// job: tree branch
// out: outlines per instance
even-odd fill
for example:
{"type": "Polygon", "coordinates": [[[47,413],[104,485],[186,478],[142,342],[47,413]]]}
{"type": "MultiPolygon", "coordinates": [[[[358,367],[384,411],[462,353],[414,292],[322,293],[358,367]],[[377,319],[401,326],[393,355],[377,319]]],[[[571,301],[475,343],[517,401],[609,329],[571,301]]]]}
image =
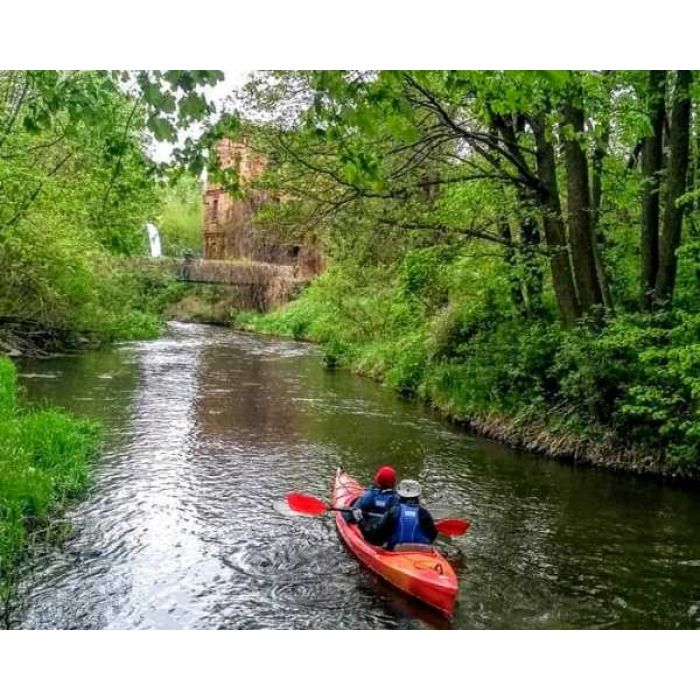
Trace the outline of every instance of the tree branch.
{"type": "Polygon", "coordinates": [[[1,231],[15,224],[23,218],[29,208],[39,195],[46,181],[56,174],[73,155],[72,151],[62,158],[42,180],[32,193],[10,219],[0,226],[1,231]]]}
{"type": "Polygon", "coordinates": [[[101,216],[103,215],[106,207],[108,198],[119,172],[124,152],[129,129],[134,116],[141,101],[142,97],[140,96],[134,103],[133,107],[126,122],[123,134],[117,162],[112,172],[112,175],[103,195],[101,209],[101,216]]]}
{"type": "Polygon", "coordinates": [[[433,224],[420,222],[403,222],[381,218],[377,222],[387,225],[407,230],[426,230],[444,234],[455,234],[464,236],[470,238],[476,238],[508,247],[517,247],[517,244],[511,241],[504,240],[501,236],[474,229],[455,229],[442,224],[437,223],[433,224]]]}

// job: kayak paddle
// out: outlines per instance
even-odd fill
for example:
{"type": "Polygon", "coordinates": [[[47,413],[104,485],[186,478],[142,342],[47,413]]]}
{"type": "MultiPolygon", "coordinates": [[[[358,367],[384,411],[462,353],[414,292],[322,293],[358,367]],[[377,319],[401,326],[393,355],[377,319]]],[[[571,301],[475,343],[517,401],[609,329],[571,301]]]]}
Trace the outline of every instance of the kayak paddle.
{"type": "Polygon", "coordinates": [[[286,495],[286,501],[291,510],[305,515],[316,516],[322,515],[330,511],[351,512],[352,508],[337,508],[329,506],[321,500],[309,495],[298,493],[294,493],[286,495]]]}
{"type": "Polygon", "coordinates": [[[467,531],[471,523],[469,520],[449,518],[439,520],[434,523],[437,530],[440,533],[447,536],[457,536],[464,535],[467,531]]]}
{"type": "MultiPolygon", "coordinates": [[[[331,511],[352,512],[352,508],[340,508],[329,506],[321,500],[309,495],[298,493],[294,493],[286,495],[286,501],[291,510],[307,515],[314,516],[319,516],[331,511]]],[[[444,535],[451,536],[465,535],[471,523],[467,520],[451,518],[435,521],[436,531],[444,535]]]]}

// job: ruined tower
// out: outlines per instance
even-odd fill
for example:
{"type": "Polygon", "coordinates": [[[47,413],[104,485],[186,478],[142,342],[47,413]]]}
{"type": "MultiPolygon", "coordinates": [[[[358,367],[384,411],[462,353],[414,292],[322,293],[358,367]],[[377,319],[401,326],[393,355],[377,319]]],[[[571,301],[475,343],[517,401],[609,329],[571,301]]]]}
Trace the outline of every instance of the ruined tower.
{"type": "MultiPolygon", "coordinates": [[[[228,195],[220,184],[208,182],[204,190],[203,258],[219,260],[253,257],[253,234],[252,219],[263,200],[253,194],[243,199],[235,199],[228,195]]],[[[216,145],[217,155],[222,168],[231,168],[237,171],[240,183],[244,186],[250,183],[263,172],[265,165],[264,157],[253,153],[249,146],[243,142],[237,143],[227,139],[222,139],[216,145]]]]}
{"type": "MultiPolygon", "coordinates": [[[[246,197],[240,199],[229,196],[221,186],[215,183],[208,183],[204,189],[203,258],[213,260],[245,259],[264,262],[295,266],[303,276],[312,276],[321,270],[321,258],[316,250],[301,244],[291,244],[272,234],[258,230],[254,223],[254,216],[269,197],[264,192],[248,187],[246,197]]],[[[221,167],[234,169],[238,174],[239,181],[244,188],[258,178],[264,171],[267,164],[266,158],[252,149],[245,141],[236,142],[223,138],[216,145],[217,153],[221,167]]]]}

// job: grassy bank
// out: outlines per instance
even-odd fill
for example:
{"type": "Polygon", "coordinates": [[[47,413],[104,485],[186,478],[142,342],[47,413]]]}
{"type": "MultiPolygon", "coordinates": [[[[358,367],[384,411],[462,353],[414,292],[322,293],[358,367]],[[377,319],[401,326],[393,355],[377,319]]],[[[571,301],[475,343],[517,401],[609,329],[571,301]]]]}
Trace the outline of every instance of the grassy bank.
{"type": "MultiPolygon", "coordinates": [[[[700,477],[700,325],[690,313],[643,315],[621,313],[602,322],[565,331],[557,323],[550,298],[535,318],[519,314],[511,303],[506,274],[491,274],[491,281],[484,285],[483,264],[476,271],[468,255],[438,247],[411,250],[400,264],[377,267],[346,264],[334,266],[292,303],[269,315],[239,314],[235,322],[238,328],[312,340],[324,346],[328,365],[339,365],[381,381],[403,394],[427,401],[447,416],[489,436],[529,450],[601,466],[700,477]]],[[[494,260],[494,268],[505,264],[494,260]]]]}
{"type": "Polygon", "coordinates": [[[118,284],[121,290],[120,297],[122,301],[120,310],[112,317],[111,322],[101,335],[102,342],[109,342],[129,340],[143,340],[156,338],[162,333],[165,321],[169,318],[168,309],[182,299],[187,293],[187,285],[175,279],[171,271],[165,266],[152,265],[150,260],[141,265],[127,260],[117,276],[118,284]]]}
{"type": "Polygon", "coordinates": [[[123,341],[154,339],[162,333],[168,309],[185,295],[186,287],[172,277],[172,273],[166,269],[136,260],[127,260],[117,263],[104,260],[103,264],[90,273],[91,281],[86,287],[87,300],[83,299],[66,307],[63,313],[52,312],[44,315],[28,314],[0,315],[0,355],[39,357],[57,352],[77,351],[123,341]]]}
{"type": "Polygon", "coordinates": [[[0,625],[7,626],[15,586],[17,569],[34,541],[53,537],[57,530],[57,519],[67,503],[86,489],[90,463],[94,457],[98,444],[98,430],[94,423],[76,419],[56,409],[30,410],[19,402],[15,366],[5,358],[0,358],[0,625]]]}

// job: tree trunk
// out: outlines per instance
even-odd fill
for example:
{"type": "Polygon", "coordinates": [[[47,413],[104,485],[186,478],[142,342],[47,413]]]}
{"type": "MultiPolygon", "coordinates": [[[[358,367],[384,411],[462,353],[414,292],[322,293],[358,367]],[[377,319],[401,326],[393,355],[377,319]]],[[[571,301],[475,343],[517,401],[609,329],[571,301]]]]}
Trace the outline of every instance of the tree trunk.
{"type": "Polygon", "coordinates": [[[518,313],[522,314],[527,311],[527,303],[523,292],[523,288],[521,282],[521,276],[518,267],[518,262],[516,250],[512,245],[512,233],[510,225],[506,217],[502,216],[499,226],[499,230],[500,236],[507,245],[505,256],[506,263],[508,264],[508,275],[511,297],[514,306],[518,313]]]}
{"type": "Polygon", "coordinates": [[[533,212],[533,204],[530,197],[522,190],[518,190],[520,238],[522,244],[521,251],[524,295],[529,313],[536,315],[540,313],[543,307],[542,298],[543,281],[538,249],[541,243],[541,236],[537,220],[533,212]]]}
{"type": "Polygon", "coordinates": [[[564,139],[564,155],[567,174],[567,193],[568,227],[573,269],[581,312],[588,313],[594,306],[603,306],[603,297],[595,260],[587,158],[578,138],[584,128],[584,113],[578,103],[579,99],[575,96],[574,100],[565,102],[562,107],[563,125],[572,127],[575,135],[564,139]]]}
{"type": "Polygon", "coordinates": [[[593,240],[593,249],[598,279],[603,297],[603,302],[606,309],[612,309],[613,305],[601,252],[605,246],[605,239],[600,220],[603,190],[602,186],[603,162],[608,152],[610,135],[610,121],[609,117],[610,103],[608,90],[606,104],[606,113],[600,137],[597,139],[592,158],[591,204],[592,204],[591,221],[593,240]]]}
{"type": "MultiPolygon", "coordinates": [[[[538,313],[542,306],[542,273],[537,260],[537,253],[535,249],[540,243],[540,235],[536,220],[530,212],[532,205],[532,193],[524,187],[517,187],[517,198],[519,209],[520,238],[521,248],[519,256],[513,248],[507,253],[507,259],[511,266],[511,293],[517,308],[528,314],[538,313]],[[519,294],[520,304],[516,303],[519,294]],[[518,292],[515,288],[516,283],[518,292]]],[[[524,128],[524,119],[523,115],[508,116],[491,114],[490,132],[495,139],[501,138],[511,154],[524,162],[525,158],[518,143],[518,135],[524,128]]],[[[501,225],[502,237],[506,238],[503,226],[507,227],[508,242],[512,241],[512,234],[509,223],[505,220],[501,225]]],[[[498,162],[500,157],[496,156],[498,162]]]]}
{"type": "Polygon", "coordinates": [[[670,134],[670,148],[667,181],[667,188],[659,253],[659,267],[656,284],[655,301],[660,306],[672,300],[675,285],[677,266],[677,250],[680,243],[684,211],[685,207],[677,203],[678,198],[685,194],[689,151],[691,102],[690,89],[692,81],[692,71],[678,71],[676,85],[674,90],[670,134]]]}
{"type": "Polygon", "coordinates": [[[549,251],[554,290],[559,310],[561,322],[564,327],[572,327],[580,315],[579,306],[569,256],[558,189],[554,152],[552,144],[546,137],[544,115],[537,115],[531,121],[536,140],[536,158],[539,178],[542,184],[537,193],[542,212],[545,237],[549,251]]]}
{"type": "Polygon", "coordinates": [[[665,111],[665,93],[666,71],[649,71],[648,114],[652,130],[652,134],[644,138],[642,144],[642,174],[644,179],[642,192],[641,251],[641,302],[642,308],[649,310],[652,304],[659,264],[659,189],[662,160],[663,131],[665,111]]]}
{"type": "MultiPolygon", "coordinates": [[[[535,212],[537,203],[533,199],[532,192],[522,188],[518,188],[517,195],[520,211],[519,215],[522,249],[522,263],[524,278],[524,294],[529,312],[534,315],[539,314],[543,307],[542,299],[543,281],[543,273],[539,258],[539,249],[541,242],[541,236],[535,212]]],[[[513,124],[513,140],[517,143],[518,135],[524,132],[526,124],[524,115],[516,114],[513,124]]]]}
{"type": "Polygon", "coordinates": [[[593,153],[592,162],[592,179],[591,190],[592,212],[592,229],[597,232],[600,228],[600,210],[602,199],[602,179],[603,161],[607,153],[609,142],[609,128],[606,124],[600,138],[597,142],[593,153]]]}

